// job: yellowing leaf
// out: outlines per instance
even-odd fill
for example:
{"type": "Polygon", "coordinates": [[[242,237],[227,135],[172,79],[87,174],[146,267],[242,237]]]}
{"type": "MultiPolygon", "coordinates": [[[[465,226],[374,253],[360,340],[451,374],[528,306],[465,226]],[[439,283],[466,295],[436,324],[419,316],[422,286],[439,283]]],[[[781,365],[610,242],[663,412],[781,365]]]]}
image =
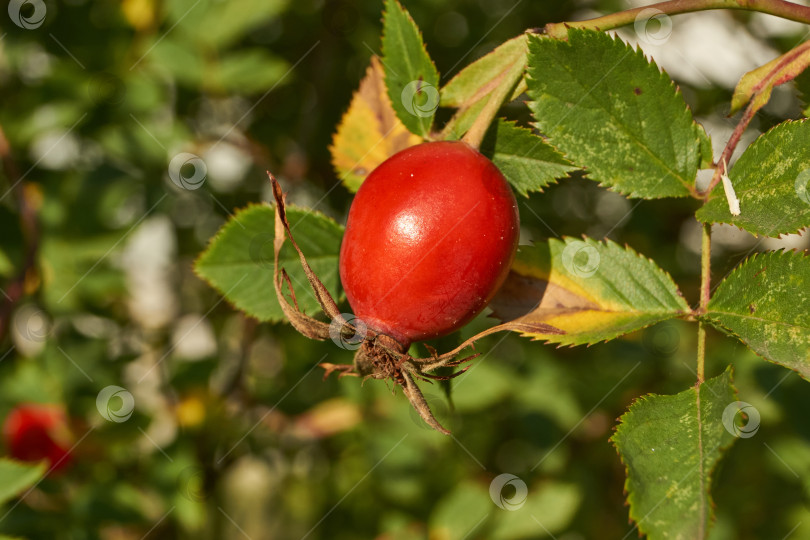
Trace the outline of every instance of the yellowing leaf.
{"type": "Polygon", "coordinates": [[[345,114],[333,138],[333,142],[330,148],[333,166],[344,185],[351,191],[356,191],[369,173],[390,156],[406,148],[422,142],[421,138],[409,132],[397,117],[386,91],[382,66],[377,57],[372,57],[371,64],[353,97],[349,109],[345,114]]]}
{"type": "Polygon", "coordinates": [[[736,87],[732,98],[730,114],[732,114],[739,110],[753,99],[753,107],[755,112],[764,106],[770,98],[773,88],[793,79],[807,68],[810,63],[810,40],[791,50],[762,66],[743,75],[736,87]]]}
{"type": "Polygon", "coordinates": [[[548,325],[556,329],[555,333],[523,331],[523,335],[566,345],[591,344],[616,337],[689,312],[689,308],[670,276],[652,262],[628,248],[624,248],[612,242],[601,243],[590,239],[581,240],[566,238],[539,245],[521,247],[509,277],[490,305],[496,317],[511,324],[548,325]]]}
{"type": "MultiPolygon", "coordinates": [[[[527,61],[527,36],[523,34],[505,42],[491,52],[468,66],[450,80],[441,90],[441,105],[449,107],[468,107],[492,93],[500,80],[516,66],[521,77],[526,67],[527,61]]],[[[526,85],[522,78],[506,101],[511,101],[515,99],[526,90],[526,85]]]]}

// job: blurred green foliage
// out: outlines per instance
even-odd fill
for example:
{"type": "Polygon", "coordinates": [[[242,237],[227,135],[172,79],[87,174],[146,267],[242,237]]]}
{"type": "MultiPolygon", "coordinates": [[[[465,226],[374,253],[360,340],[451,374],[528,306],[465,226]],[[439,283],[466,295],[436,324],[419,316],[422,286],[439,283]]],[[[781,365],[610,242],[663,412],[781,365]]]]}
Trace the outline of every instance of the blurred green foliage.
{"type": "MultiPolygon", "coordinates": [[[[40,218],[38,271],[30,271],[0,351],[0,418],[19,402],[63,403],[73,420],[75,462],[64,474],[46,478],[21,502],[0,507],[0,534],[36,539],[243,538],[555,538],[563,539],[632,537],[623,495],[624,472],[609,438],[616,420],[636,397],[651,392],[673,395],[695,383],[695,327],[678,321],[665,323],[606,344],[588,348],[556,349],[510,336],[492,336],[476,345],[482,355],[468,373],[453,381],[450,400],[443,384],[424,389],[438,416],[455,434],[446,438],[423,425],[402,395],[379,381],[323,378],[318,362],[350,363],[352,352],[305,339],[284,324],[255,324],[228,305],[190,270],[193,259],[234,210],[269,197],[264,169],[273,169],[298,206],[313,207],[343,222],[351,198],[331,169],[327,145],[373,53],[380,51],[380,4],[339,1],[188,0],[48,1],[42,26],[24,30],[0,13],[0,120],[24,179],[24,193],[40,218]],[[180,189],[169,178],[169,162],[181,151],[201,155],[208,173],[199,189],[180,189]],[[500,508],[489,495],[490,482],[502,473],[514,474],[529,487],[525,505],[515,512],[500,508]],[[133,415],[122,422],[106,421],[95,399],[109,385],[123,386],[136,400],[133,415]]],[[[761,428],[755,437],[738,441],[720,464],[713,490],[719,519],[712,538],[810,538],[810,392],[797,375],[762,361],[738,342],[711,332],[706,376],[718,375],[730,361],[740,397],[761,411],[761,428]]],[[[629,202],[576,177],[520,202],[524,239],[586,234],[628,244],[668,270],[692,303],[697,299],[699,257],[686,240],[696,203],[688,200],[629,202]]],[[[445,81],[463,66],[526,28],[583,15],[583,9],[621,10],[621,2],[412,1],[406,2],[445,81]]],[[[13,281],[23,264],[25,248],[12,178],[0,178],[0,288],[13,281]]],[[[729,106],[730,88],[680,85],[698,117],[718,117],[729,106]]],[[[717,279],[741,260],[749,246],[729,244],[716,250],[717,279]]],[[[760,38],[779,52],[791,47],[800,33],[760,38]]],[[[795,113],[765,110],[758,115],[760,130],[795,113]]],[[[461,333],[466,337],[491,323],[482,316],[461,333]]],[[[458,341],[457,335],[433,344],[445,351],[458,341]]],[[[506,108],[525,122],[525,109],[506,108]]],[[[724,14],[746,24],[749,16],[724,14]]]]}

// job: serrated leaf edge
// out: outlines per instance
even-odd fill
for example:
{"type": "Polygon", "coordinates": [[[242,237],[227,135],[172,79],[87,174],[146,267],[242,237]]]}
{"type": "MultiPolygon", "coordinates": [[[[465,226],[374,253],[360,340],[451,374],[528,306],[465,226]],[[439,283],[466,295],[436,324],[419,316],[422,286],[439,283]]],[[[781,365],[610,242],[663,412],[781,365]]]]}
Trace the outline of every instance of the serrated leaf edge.
{"type": "MultiPolygon", "coordinates": [[[[770,238],[780,238],[784,235],[797,234],[805,230],[810,229],[810,225],[789,230],[785,232],[778,232],[776,236],[771,236],[768,231],[756,228],[756,223],[749,228],[747,222],[745,227],[741,226],[739,222],[734,222],[734,218],[729,211],[728,218],[724,216],[717,220],[705,220],[701,218],[701,212],[708,203],[716,199],[725,199],[725,195],[722,189],[715,188],[707,199],[705,204],[696,212],[696,219],[703,223],[718,223],[732,225],[757,237],[762,236],[770,238]]],[[[763,138],[767,135],[781,129],[788,129],[788,126],[810,122],[810,118],[802,118],[800,119],[788,119],[776,125],[756,138],[744,151],[737,160],[736,164],[742,156],[751,149],[766,142],[763,138]]],[[[744,193],[756,188],[751,188],[744,191],[737,190],[738,197],[744,193]]],[[[733,166],[729,172],[733,175],[734,168],[733,166]]]]}
{"type": "MultiPolygon", "coordinates": [[[[211,247],[224,235],[226,227],[236,222],[238,217],[244,213],[259,208],[266,208],[273,209],[274,205],[265,201],[258,203],[250,202],[245,206],[235,210],[231,218],[219,228],[217,232],[209,239],[205,247],[197,256],[192,263],[192,270],[195,275],[218,293],[233,310],[239,312],[245,316],[260,322],[278,323],[288,321],[283,315],[279,317],[263,319],[249,313],[232,301],[220,287],[212,282],[208,277],[202,274],[199,268],[200,262],[208,252],[211,247]]],[[[344,227],[325,214],[317,210],[300,207],[288,204],[286,206],[288,210],[301,210],[325,219],[339,227],[344,227]]]]}
{"type": "MultiPolygon", "coordinates": [[[[611,341],[658,324],[664,321],[691,315],[692,311],[685,299],[680,288],[670,274],[652,259],[634,249],[625,242],[624,247],[608,238],[598,240],[582,235],[583,241],[592,245],[602,244],[608,249],[627,252],[652,264],[659,272],[663,273],[675,288],[678,297],[682,300],[686,309],[682,311],[670,312],[659,312],[668,315],[648,323],[632,331],[602,340],[592,341],[579,341],[575,339],[567,340],[563,337],[577,338],[575,334],[560,334],[560,340],[557,336],[525,333],[519,333],[520,337],[530,338],[531,340],[551,345],[556,344],[558,349],[564,347],[572,348],[576,346],[586,345],[586,347],[611,341]]],[[[568,245],[568,240],[579,241],[577,237],[563,236],[559,238],[548,239],[548,243],[558,241],[568,245]]],[[[635,312],[620,312],[630,314],[635,312]]],[[[642,312],[646,313],[656,313],[654,312],[642,312]]]]}
{"type": "MultiPolygon", "coordinates": [[[[540,139],[555,153],[563,160],[568,163],[558,165],[570,167],[570,170],[566,172],[564,176],[554,178],[543,186],[535,189],[531,189],[519,190],[515,185],[510,182],[510,184],[517,193],[528,198],[530,193],[544,193],[544,188],[549,186],[558,184],[562,180],[572,179],[572,173],[579,171],[583,171],[582,167],[576,165],[569,159],[545,137],[535,132],[530,128],[521,125],[515,120],[500,117],[495,120],[509,124],[517,130],[526,131],[532,136],[540,139]]],[[[495,154],[496,147],[493,147],[493,159],[495,154]]]]}
{"type": "MultiPolygon", "coordinates": [[[[696,121],[691,109],[685,100],[679,86],[675,83],[665,70],[658,66],[654,59],[647,58],[640,46],[633,47],[617,36],[613,36],[596,31],[574,28],[568,28],[569,35],[573,32],[604,34],[611,38],[613,42],[621,44],[629,49],[628,53],[632,52],[644,59],[650,65],[656,68],[659,74],[659,78],[665,79],[674,90],[675,97],[680,97],[684,105],[682,114],[686,113],[690,119],[698,156],[696,171],[700,169],[703,159],[701,148],[702,139],[698,130],[702,130],[711,147],[711,139],[703,126],[696,121]]],[[[651,196],[632,190],[621,189],[605,181],[592,178],[587,167],[579,164],[566,153],[559,149],[549,137],[546,141],[553,147],[568,161],[574,164],[582,170],[585,177],[610,191],[622,194],[629,198],[640,198],[649,200],[684,197],[691,195],[690,186],[694,188],[696,176],[689,182],[682,181],[677,175],[676,178],[684,189],[685,193],[678,195],[661,195],[651,196]]],[[[530,34],[527,45],[530,49],[531,40],[553,39],[535,34],[530,34]]],[[[527,66],[525,77],[527,81],[534,79],[530,76],[530,70],[527,66]]],[[[545,133],[537,124],[536,120],[531,123],[541,133],[545,133]]],[[[553,41],[567,45],[571,42],[566,39],[553,41]]],[[[533,101],[528,99],[525,103],[529,106],[533,101]]]]}
{"type": "MultiPolygon", "coordinates": [[[[623,492],[625,496],[625,506],[628,506],[628,515],[630,523],[635,522],[640,535],[649,534],[642,529],[641,522],[648,516],[633,516],[633,505],[630,501],[631,494],[629,490],[629,469],[616,440],[617,436],[624,426],[622,419],[630,413],[634,407],[641,403],[648,402],[650,398],[655,397],[677,396],[678,394],[692,390],[696,391],[695,395],[697,404],[698,417],[700,413],[699,388],[697,384],[676,394],[661,394],[649,393],[635,398],[622,415],[616,419],[617,423],[613,428],[614,433],[608,440],[614,446],[624,470],[625,476],[625,481],[623,485],[623,492]]],[[[704,471],[709,497],[707,503],[714,509],[714,503],[711,497],[712,477],[717,466],[723,458],[722,454],[710,471],[704,471]]],[[[737,399],[738,391],[734,385],[733,367],[730,363],[720,376],[729,373],[729,383],[733,394],[737,399]]],[[[734,438],[728,444],[719,446],[717,450],[724,451],[733,446],[734,438]]],[[[710,518],[712,522],[716,521],[716,515],[710,514],[710,518]]],[[[705,384],[714,378],[702,382],[705,384]]]]}
{"type": "MultiPolygon", "coordinates": [[[[436,90],[440,92],[439,84],[440,80],[440,74],[432,58],[429,53],[421,30],[414,20],[409,11],[404,8],[399,0],[386,0],[385,6],[382,16],[382,26],[383,30],[381,42],[382,62],[386,57],[385,41],[387,30],[385,22],[389,14],[388,6],[393,6],[399,10],[405,16],[416,32],[421,48],[428,60],[428,62],[436,76],[437,81],[436,90]]],[[[390,87],[388,86],[387,75],[387,64],[384,63],[383,78],[388,96],[393,105],[395,96],[392,96],[390,87]]],[[[399,115],[397,108],[393,107],[395,113],[408,131],[420,137],[424,137],[430,133],[416,133],[410,130],[407,124],[399,115]]],[[[435,116],[435,112],[431,117],[431,124],[435,116]]]]}

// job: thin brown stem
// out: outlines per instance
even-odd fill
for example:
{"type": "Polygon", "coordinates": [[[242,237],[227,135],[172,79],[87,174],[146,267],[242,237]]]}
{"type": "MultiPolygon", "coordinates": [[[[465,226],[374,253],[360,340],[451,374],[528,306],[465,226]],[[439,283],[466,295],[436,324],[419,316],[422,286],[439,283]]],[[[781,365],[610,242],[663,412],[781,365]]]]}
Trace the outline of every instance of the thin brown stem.
{"type": "MultiPolygon", "coordinates": [[[[710,297],[711,287],[711,224],[702,224],[702,231],[701,254],[701,276],[700,299],[698,313],[702,315],[706,313],[710,297]]],[[[698,332],[697,357],[697,378],[700,385],[705,379],[706,330],[703,322],[699,321],[698,332]]]]}
{"type": "Polygon", "coordinates": [[[701,276],[700,309],[701,314],[705,313],[710,299],[711,273],[711,225],[706,223],[702,225],[701,265],[701,276]]]}
{"type": "Polygon", "coordinates": [[[794,77],[798,72],[785,77],[783,70],[805,54],[810,47],[810,42],[804,42],[781,57],[781,59],[762,80],[753,87],[749,102],[742,117],[733,132],[716,165],[712,179],[705,191],[700,194],[706,199],[721,180],[723,174],[727,174],[726,165],[730,160],[742,136],[756,113],[764,104],[759,102],[758,97],[764,92],[770,92],[775,82],[773,77],[779,77],[779,84],[786,82],[794,77]],[[723,164],[723,170],[720,169],[719,164],[723,164]]]}
{"type": "Polygon", "coordinates": [[[558,39],[566,39],[568,28],[578,28],[605,31],[636,22],[640,15],[645,19],[657,14],[673,15],[699,11],[721,9],[734,9],[759,12],[777,16],[789,20],[810,24],[810,7],[805,6],[782,0],[672,0],[619,12],[583,21],[556,23],[550,23],[545,26],[545,34],[558,39]],[[651,9],[657,12],[643,11],[651,9]]]}
{"type": "Polygon", "coordinates": [[[723,174],[727,174],[725,168],[736,148],[744,132],[747,128],[756,113],[756,110],[753,99],[746,109],[741,119],[735,128],[715,166],[714,172],[711,181],[707,187],[702,193],[703,198],[706,199],[721,180],[723,174]]]}

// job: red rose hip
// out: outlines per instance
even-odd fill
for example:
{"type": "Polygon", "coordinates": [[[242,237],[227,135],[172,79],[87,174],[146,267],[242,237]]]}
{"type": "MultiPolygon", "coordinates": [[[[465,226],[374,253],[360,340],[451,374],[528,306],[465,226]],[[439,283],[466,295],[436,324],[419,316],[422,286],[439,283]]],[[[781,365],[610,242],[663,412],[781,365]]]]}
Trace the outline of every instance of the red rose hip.
{"type": "Polygon", "coordinates": [[[508,273],[519,239],[519,218],[515,199],[504,177],[492,162],[464,142],[429,142],[405,149],[379,165],[363,182],[351,206],[340,254],[340,277],[354,314],[374,330],[393,337],[403,345],[448,334],[462,327],[486,306],[508,273]]]}
{"type": "Polygon", "coordinates": [[[6,447],[10,455],[16,459],[23,461],[38,461],[47,459],[50,472],[55,472],[64,468],[70,461],[70,454],[69,449],[71,436],[66,417],[62,408],[55,405],[33,404],[26,404],[15,407],[6,418],[3,425],[3,435],[6,447]]]}

